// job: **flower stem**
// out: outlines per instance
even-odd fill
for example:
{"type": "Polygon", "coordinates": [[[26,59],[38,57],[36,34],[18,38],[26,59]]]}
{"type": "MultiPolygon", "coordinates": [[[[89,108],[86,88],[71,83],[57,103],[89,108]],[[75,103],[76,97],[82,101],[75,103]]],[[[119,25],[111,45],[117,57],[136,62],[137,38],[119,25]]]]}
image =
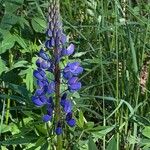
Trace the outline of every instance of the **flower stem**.
{"type": "MultiPolygon", "coordinates": [[[[58,123],[61,119],[61,115],[60,100],[60,69],[59,64],[56,64],[55,67],[55,92],[56,96],[55,94],[56,98],[56,105],[55,103],[56,107],[56,110],[55,115],[56,123],[58,123]]],[[[59,150],[63,149],[62,148],[62,136],[61,135],[57,135],[57,145],[56,149],[59,150]]],[[[57,53],[57,50],[56,51],[57,53]]]]}

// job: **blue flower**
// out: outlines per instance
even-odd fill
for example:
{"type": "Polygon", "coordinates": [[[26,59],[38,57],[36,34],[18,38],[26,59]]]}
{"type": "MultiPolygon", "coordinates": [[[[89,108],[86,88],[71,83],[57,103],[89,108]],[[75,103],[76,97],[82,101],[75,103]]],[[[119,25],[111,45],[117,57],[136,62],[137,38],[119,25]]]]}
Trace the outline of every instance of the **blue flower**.
{"type": "Polygon", "coordinates": [[[71,127],[74,127],[76,123],[75,119],[72,118],[72,112],[69,112],[66,116],[66,120],[67,124],[71,127]]]}
{"type": "Polygon", "coordinates": [[[69,119],[71,120],[67,120],[67,124],[71,127],[74,127],[76,123],[75,119],[69,119]]]}
{"type": "Polygon", "coordinates": [[[42,48],[39,52],[38,56],[45,60],[49,60],[49,57],[43,49],[42,48]]]}
{"type": "Polygon", "coordinates": [[[61,35],[61,43],[64,44],[65,44],[67,40],[67,36],[63,33],[61,35]]]}
{"type": "Polygon", "coordinates": [[[61,125],[61,124],[62,123],[58,122],[57,126],[55,130],[55,131],[57,135],[61,135],[63,131],[61,125]]]}
{"type": "Polygon", "coordinates": [[[72,63],[68,63],[66,67],[65,67],[63,71],[63,75],[65,79],[68,79],[74,76],[77,76],[83,72],[83,68],[81,66],[80,68],[80,63],[78,62],[74,62],[72,63]]]}
{"type": "Polygon", "coordinates": [[[52,37],[52,33],[51,29],[48,29],[46,33],[47,37],[50,37],[48,38],[52,37]]]}
{"type": "Polygon", "coordinates": [[[52,48],[55,44],[54,38],[52,36],[49,41],[48,39],[45,43],[45,47],[48,49],[52,48]]]}
{"type": "Polygon", "coordinates": [[[50,94],[54,93],[55,89],[55,82],[53,81],[49,83],[47,87],[47,93],[50,94]]]}
{"type": "Polygon", "coordinates": [[[45,78],[46,74],[43,70],[38,68],[38,70],[34,70],[33,74],[34,76],[35,77],[39,80],[43,80],[45,78]]]}
{"type": "Polygon", "coordinates": [[[43,121],[46,122],[53,120],[52,119],[52,117],[54,109],[54,105],[52,97],[49,97],[49,99],[47,99],[46,105],[47,115],[46,113],[43,117],[43,121]]]}
{"type": "Polygon", "coordinates": [[[65,56],[69,56],[73,54],[74,50],[74,45],[72,44],[71,43],[67,49],[65,48],[62,49],[62,55],[65,56]]]}
{"type": "Polygon", "coordinates": [[[64,93],[61,99],[60,103],[63,108],[64,112],[67,113],[71,112],[72,110],[72,104],[70,100],[66,99],[67,98],[67,94],[65,93],[64,93]]]}
{"type": "Polygon", "coordinates": [[[45,92],[44,88],[39,88],[41,89],[37,89],[35,92],[35,95],[38,96],[39,96],[45,93],[45,92]]]}
{"type": "Polygon", "coordinates": [[[37,80],[37,84],[40,88],[44,88],[44,86],[48,86],[48,82],[47,79],[43,79],[45,80],[37,80]]]}
{"type": "Polygon", "coordinates": [[[38,67],[42,69],[47,69],[51,67],[51,65],[50,61],[42,60],[43,59],[38,59],[36,62],[37,67],[38,67]]]}
{"type": "Polygon", "coordinates": [[[63,127],[57,127],[55,131],[57,135],[61,135],[63,131],[62,128],[63,127]]]}
{"type": "Polygon", "coordinates": [[[73,77],[69,79],[68,82],[68,88],[70,92],[74,92],[79,90],[81,87],[81,82],[78,82],[78,78],[77,77],[73,77]]]}
{"type": "Polygon", "coordinates": [[[38,107],[42,106],[46,104],[47,100],[46,96],[42,95],[40,96],[32,96],[32,102],[38,107]]]}
{"type": "Polygon", "coordinates": [[[52,116],[51,116],[47,114],[43,116],[42,120],[45,122],[47,122],[51,120],[52,118],[52,116]]]}

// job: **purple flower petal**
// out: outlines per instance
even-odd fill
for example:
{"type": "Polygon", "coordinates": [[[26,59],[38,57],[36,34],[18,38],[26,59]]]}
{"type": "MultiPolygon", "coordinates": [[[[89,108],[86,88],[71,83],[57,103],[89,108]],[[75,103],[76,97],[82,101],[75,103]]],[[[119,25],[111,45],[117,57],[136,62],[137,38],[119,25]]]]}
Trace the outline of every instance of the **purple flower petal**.
{"type": "Polygon", "coordinates": [[[57,127],[55,131],[57,135],[61,135],[63,131],[62,128],[63,127],[57,127]]]}
{"type": "Polygon", "coordinates": [[[51,120],[52,118],[52,116],[51,116],[47,114],[42,117],[42,118],[44,122],[47,122],[51,120]]]}
{"type": "Polygon", "coordinates": [[[61,39],[61,43],[64,45],[65,44],[67,40],[67,36],[63,33],[62,32],[61,39]]]}
{"type": "Polygon", "coordinates": [[[53,81],[49,83],[48,88],[47,90],[48,94],[52,94],[55,90],[55,82],[53,81]]]}
{"type": "Polygon", "coordinates": [[[49,60],[49,57],[43,49],[41,49],[38,55],[40,55],[38,56],[45,60],[49,60]]]}
{"type": "Polygon", "coordinates": [[[77,69],[73,71],[74,75],[77,75],[82,73],[83,72],[83,68],[81,67],[77,67],[79,68],[75,68],[77,69]]]}
{"type": "Polygon", "coordinates": [[[71,101],[67,100],[65,100],[64,108],[64,112],[68,113],[72,111],[72,105],[71,101]]]}
{"type": "Polygon", "coordinates": [[[75,119],[71,119],[67,121],[67,123],[70,127],[74,127],[76,123],[75,119]]]}
{"type": "Polygon", "coordinates": [[[55,45],[55,42],[53,37],[51,37],[51,39],[46,41],[45,43],[45,47],[48,49],[49,49],[55,45]]]}
{"type": "Polygon", "coordinates": [[[73,84],[77,82],[78,82],[78,77],[73,77],[69,79],[68,82],[69,85],[73,84]]]}
{"type": "Polygon", "coordinates": [[[71,118],[72,120],[72,112],[68,112],[70,113],[67,113],[66,117],[66,121],[70,120],[71,118]]]}
{"type": "Polygon", "coordinates": [[[37,69],[40,74],[44,77],[46,74],[41,68],[39,68],[37,69]]]}
{"type": "Polygon", "coordinates": [[[52,32],[49,28],[46,33],[47,37],[52,37],[52,32]]]}
{"type": "Polygon", "coordinates": [[[80,89],[81,87],[81,82],[78,82],[78,78],[77,77],[73,77],[69,79],[68,82],[68,87],[70,92],[74,92],[80,89]]]}
{"type": "Polygon", "coordinates": [[[41,65],[42,60],[40,59],[39,58],[36,62],[37,67],[39,67],[40,69],[41,65]]]}
{"type": "Polygon", "coordinates": [[[49,105],[47,105],[47,114],[51,116],[52,116],[53,112],[53,108],[49,105]]]}
{"type": "Polygon", "coordinates": [[[65,72],[64,70],[63,72],[63,76],[65,79],[69,79],[74,75],[69,71],[65,72]]]}
{"type": "Polygon", "coordinates": [[[48,81],[46,80],[37,80],[37,85],[41,88],[45,88],[43,87],[48,85],[48,81]]]}
{"type": "Polygon", "coordinates": [[[47,97],[45,95],[41,95],[40,97],[41,103],[42,101],[45,105],[47,101],[47,97]]]}
{"type": "Polygon", "coordinates": [[[43,60],[41,63],[41,68],[46,69],[48,69],[51,65],[52,64],[48,61],[43,60]]]}
{"type": "Polygon", "coordinates": [[[38,89],[35,91],[35,95],[38,96],[42,95],[44,93],[44,89],[38,89]]]}
{"type": "Polygon", "coordinates": [[[81,87],[81,82],[76,82],[76,83],[69,85],[68,86],[70,92],[74,92],[79,90],[81,87]]]}
{"type": "Polygon", "coordinates": [[[34,70],[33,74],[34,76],[35,77],[40,80],[43,80],[43,76],[38,72],[40,71],[34,70]]]}
{"type": "Polygon", "coordinates": [[[57,126],[55,131],[57,135],[58,135],[62,134],[63,130],[62,129],[60,121],[59,123],[58,121],[57,126]]]}
{"type": "Polygon", "coordinates": [[[72,44],[71,43],[67,49],[63,48],[62,53],[63,56],[71,56],[69,55],[73,54],[74,50],[74,45],[72,44]]]}
{"type": "Polygon", "coordinates": [[[42,102],[40,98],[36,96],[32,96],[32,102],[38,107],[39,107],[44,105],[43,100],[42,102]]]}
{"type": "Polygon", "coordinates": [[[63,98],[63,100],[67,98],[67,93],[64,93],[61,98],[62,100],[63,98]]]}

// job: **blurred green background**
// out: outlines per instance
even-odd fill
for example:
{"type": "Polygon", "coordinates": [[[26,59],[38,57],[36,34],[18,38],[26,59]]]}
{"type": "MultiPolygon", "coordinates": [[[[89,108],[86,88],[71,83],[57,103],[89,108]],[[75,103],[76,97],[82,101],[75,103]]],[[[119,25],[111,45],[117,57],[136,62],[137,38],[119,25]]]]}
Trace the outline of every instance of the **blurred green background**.
{"type": "MultiPolygon", "coordinates": [[[[149,23],[150,13],[150,0],[60,0],[60,7],[64,30],[71,42],[75,44],[76,48],[76,54],[70,59],[75,59],[81,61],[84,71],[81,77],[83,87],[79,93],[75,93],[72,97],[77,124],[74,129],[67,128],[63,140],[65,150],[150,150],[150,79],[149,75],[150,59],[150,27],[149,23]]],[[[45,40],[45,33],[47,26],[47,9],[49,5],[49,0],[0,0],[0,144],[1,150],[53,150],[56,140],[55,136],[48,136],[46,126],[41,120],[41,111],[33,106],[31,99],[31,95],[35,88],[33,74],[35,67],[36,55],[45,40]]]]}

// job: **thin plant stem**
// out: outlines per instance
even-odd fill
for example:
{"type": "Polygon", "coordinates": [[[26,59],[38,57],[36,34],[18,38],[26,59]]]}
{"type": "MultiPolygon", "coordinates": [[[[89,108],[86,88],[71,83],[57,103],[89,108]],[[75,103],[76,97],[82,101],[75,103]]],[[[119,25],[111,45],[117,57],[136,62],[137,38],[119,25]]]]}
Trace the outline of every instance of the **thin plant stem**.
{"type": "MultiPolygon", "coordinates": [[[[115,42],[116,56],[116,101],[117,99],[116,104],[117,107],[119,104],[119,65],[118,50],[118,11],[117,4],[117,0],[115,0],[115,42]]],[[[117,133],[117,150],[121,149],[120,148],[120,136],[118,131],[117,133]]],[[[117,109],[115,116],[116,114],[116,124],[119,125],[119,116],[120,118],[119,114],[119,110],[117,109]]]]}

